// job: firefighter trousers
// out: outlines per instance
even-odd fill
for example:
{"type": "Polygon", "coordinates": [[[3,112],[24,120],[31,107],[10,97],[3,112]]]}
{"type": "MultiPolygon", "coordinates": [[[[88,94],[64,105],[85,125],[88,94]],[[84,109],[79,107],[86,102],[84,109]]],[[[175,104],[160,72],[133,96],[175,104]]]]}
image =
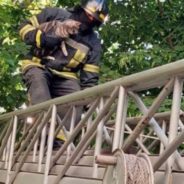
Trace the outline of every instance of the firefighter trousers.
{"type": "MultiPolygon", "coordinates": [[[[49,100],[54,98],[63,96],[81,90],[80,85],[78,80],[74,79],[68,79],[57,76],[52,74],[50,70],[37,67],[32,67],[27,70],[27,71],[23,73],[23,80],[27,88],[30,104],[33,105],[49,100]]],[[[75,110],[77,110],[77,114],[76,123],[80,120],[80,118],[82,111],[82,107],[80,106],[75,110]]],[[[67,109],[63,108],[64,109],[60,110],[60,115],[62,119],[68,108],[67,109]]],[[[65,128],[69,130],[70,125],[70,121],[69,118],[65,124],[65,128]]]]}

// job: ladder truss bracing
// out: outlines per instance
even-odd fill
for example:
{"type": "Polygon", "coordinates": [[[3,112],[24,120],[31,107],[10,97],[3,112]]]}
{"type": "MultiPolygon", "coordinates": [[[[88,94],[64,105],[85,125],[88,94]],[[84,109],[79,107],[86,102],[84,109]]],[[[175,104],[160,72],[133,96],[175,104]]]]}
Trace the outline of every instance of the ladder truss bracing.
{"type": "MultiPolygon", "coordinates": [[[[97,183],[102,184],[106,184],[107,167],[117,164],[116,153],[117,150],[121,150],[125,153],[137,154],[144,153],[149,156],[154,171],[155,181],[156,184],[167,183],[171,182],[180,184],[179,180],[184,179],[184,160],[182,156],[184,152],[182,148],[184,137],[183,112],[181,107],[184,73],[184,60],[180,60],[166,65],[128,76],[91,88],[65,96],[58,98],[24,109],[5,114],[0,116],[0,182],[8,184],[30,183],[41,184],[68,184],[72,183],[89,184],[97,183]],[[149,106],[145,102],[145,97],[142,92],[153,89],[157,89],[158,93],[149,106]],[[59,148],[54,149],[53,145],[57,136],[62,131],[65,140],[59,148]],[[171,99],[172,103],[170,110],[164,112],[160,110],[166,99],[171,99]],[[129,112],[132,103],[136,104],[138,116],[131,116],[129,112]],[[28,122],[30,117],[33,122],[28,122]]],[[[118,175],[113,179],[118,181],[120,177],[118,175]]]]}

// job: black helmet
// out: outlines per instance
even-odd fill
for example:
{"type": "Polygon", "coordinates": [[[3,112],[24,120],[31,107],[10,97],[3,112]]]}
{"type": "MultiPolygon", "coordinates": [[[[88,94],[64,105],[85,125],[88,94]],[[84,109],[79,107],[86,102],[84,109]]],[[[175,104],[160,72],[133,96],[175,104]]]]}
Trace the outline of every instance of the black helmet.
{"type": "Polygon", "coordinates": [[[106,0],[82,0],[81,3],[82,8],[88,13],[98,20],[103,23],[106,19],[108,17],[108,13],[109,11],[108,6],[106,0]]]}

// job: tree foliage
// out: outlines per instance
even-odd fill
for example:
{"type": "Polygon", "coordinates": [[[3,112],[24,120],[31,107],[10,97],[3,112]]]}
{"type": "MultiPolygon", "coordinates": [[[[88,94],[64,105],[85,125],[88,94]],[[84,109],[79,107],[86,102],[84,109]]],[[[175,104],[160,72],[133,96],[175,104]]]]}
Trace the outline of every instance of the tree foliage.
{"type": "Polygon", "coordinates": [[[21,82],[21,78],[18,69],[18,61],[20,53],[25,52],[26,52],[24,45],[18,38],[18,36],[17,32],[19,20],[20,20],[24,13],[22,10],[13,4],[9,3],[1,3],[0,6],[1,11],[0,12],[0,82],[1,80],[0,87],[0,107],[2,107],[9,111],[13,109],[14,108],[18,107],[22,104],[24,91],[21,82]]]}
{"type": "Polygon", "coordinates": [[[161,65],[183,58],[184,54],[184,48],[183,44],[184,38],[184,31],[183,12],[184,2],[180,0],[172,1],[167,0],[167,1],[162,2],[158,0],[157,1],[131,0],[125,0],[121,1],[117,1],[111,4],[111,19],[110,23],[103,29],[102,34],[105,39],[105,56],[104,54],[105,63],[113,70],[117,70],[122,75],[126,75],[144,70],[150,68],[161,65]]]}
{"type": "MultiPolygon", "coordinates": [[[[180,0],[171,1],[169,0],[115,0],[109,0],[110,14],[110,21],[99,30],[100,34],[102,38],[104,51],[101,61],[101,83],[126,75],[130,74],[178,60],[184,57],[184,28],[183,13],[184,1],[180,0]]],[[[40,8],[47,6],[55,6],[70,7],[79,3],[80,1],[74,0],[62,1],[64,0],[36,1],[27,0],[25,1],[19,1],[1,0],[0,3],[0,59],[0,89],[0,106],[9,111],[19,107],[26,99],[26,91],[21,79],[21,75],[19,71],[18,62],[22,56],[26,53],[28,48],[20,39],[18,35],[18,26],[22,20],[32,14],[39,12],[40,8]]]]}

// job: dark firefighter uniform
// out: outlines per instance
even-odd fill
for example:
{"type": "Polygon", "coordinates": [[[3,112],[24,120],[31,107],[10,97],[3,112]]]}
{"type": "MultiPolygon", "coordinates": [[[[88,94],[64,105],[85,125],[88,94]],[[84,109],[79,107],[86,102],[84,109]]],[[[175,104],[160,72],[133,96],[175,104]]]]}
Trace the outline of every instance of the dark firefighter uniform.
{"type": "MultiPolygon", "coordinates": [[[[68,10],[57,8],[46,8],[39,14],[32,17],[20,26],[19,34],[24,42],[32,47],[26,58],[20,62],[25,83],[28,89],[28,93],[30,96],[30,100],[32,105],[57,97],[61,96],[93,86],[97,84],[99,77],[99,62],[101,51],[101,45],[97,33],[93,32],[93,27],[102,25],[108,13],[108,8],[105,0],[82,0],[80,11],[68,10]],[[63,40],[43,32],[39,27],[43,23],[53,21],[59,21],[63,22],[69,19],[72,19],[81,22],[81,28],[77,34],[72,35],[63,41],[65,41],[66,48],[68,55],[66,56],[62,51],[59,46],[63,40]],[[35,49],[41,51],[36,53],[41,53],[44,48],[52,51],[48,58],[46,57],[35,53],[35,49]],[[91,20],[92,16],[93,21],[89,23],[89,19],[91,20]]],[[[69,129],[68,124],[65,128],[69,129]]]]}
{"type": "MultiPolygon", "coordinates": [[[[26,59],[21,61],[21,63],[25,81],[28,88],[28,91],[31,97],[31,103],[36,104],[54,97],[61,96],[76,91],[80,90],[80,86],[84,88],[91,87],[97,84],[99,72],[99,68],[98,64],[101,51],[101,45],[96,33],[92,31],[88,34],[80,34],[80,31],[77,35],[73,35],[71,39],[66,43],[69,55],[66,57],[59,48],[53,52],[52,56],[61,62],[61,65],[59,69],[50,67],[45,68],[44,64],[43,59],[35,56],[33,50],[31,50],[26,59]],[[80,79],[80,85],[79,84],[78,79],[80,79]],[[44,76],[46,79],[45,81],[44,76]]],[[[27,22],[22,25],[19,32],[22,39],[28,44],[41,49],[45,46],[43,41],[42,43],[42,31],[38,29],[39,25],[45,22],[56,20],[63,21],[70,18],[72,14],[70,12],[63,9],[55,8],[47,8],[42,11],[39,15],[31,17],[27,22]]],[[[47,62],[53,62],[51,60],[47,62]]]]}

